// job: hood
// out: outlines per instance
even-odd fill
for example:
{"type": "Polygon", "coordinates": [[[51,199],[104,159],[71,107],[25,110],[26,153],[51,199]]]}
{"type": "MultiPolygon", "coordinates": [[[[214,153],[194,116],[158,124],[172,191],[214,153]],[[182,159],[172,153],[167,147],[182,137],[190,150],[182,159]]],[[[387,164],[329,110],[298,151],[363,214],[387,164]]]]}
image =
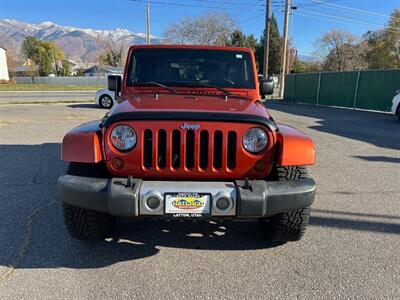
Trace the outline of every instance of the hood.
{"type": "Polygon", "coordinates": [[[225,96],[211,96],[164,94],[158,94],[158,97],[152,94],[135,94],[137,95],[124,97],[127,99],[112,110],[111,114],[115,114],[125,112],[153,111],[178,112],[209,112],[232,113],[236,113],[262,116],[269,118],[267,111],[262,103],[258,101],[239,97],[228,97],[226,101],[225,96]]]}

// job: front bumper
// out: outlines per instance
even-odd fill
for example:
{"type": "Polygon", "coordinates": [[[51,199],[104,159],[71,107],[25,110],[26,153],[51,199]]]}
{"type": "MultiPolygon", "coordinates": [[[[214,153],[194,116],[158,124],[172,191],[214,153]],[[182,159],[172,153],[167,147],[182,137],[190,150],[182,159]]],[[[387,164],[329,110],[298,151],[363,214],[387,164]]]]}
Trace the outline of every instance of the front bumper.
{"type": "Polygon", "coordinates": [[[222,218],[220,217],[252,219],[269,216],[295,209],[308,207],[314,202],[316,186],[314,179],[309,179],[294,181],[275,181],[251,180],[247,184],[243,181],[221,182],[145,181],[140,179],[116,178],[105,179],[65,175],[58,178],[58,189],[63,202],[70,205],[90,210],[107,213],[117,216],[162,218],[166,217],[162,210],[154,212],[147,210],[143,203],[149,193],[159,194],[162,198],[166,192],[179,192],[194,191],[210,193],[212,200],[220,194],[229,195],[234,204],[225,212],[219,211],[212,205],[210,218],[222,218]]]}

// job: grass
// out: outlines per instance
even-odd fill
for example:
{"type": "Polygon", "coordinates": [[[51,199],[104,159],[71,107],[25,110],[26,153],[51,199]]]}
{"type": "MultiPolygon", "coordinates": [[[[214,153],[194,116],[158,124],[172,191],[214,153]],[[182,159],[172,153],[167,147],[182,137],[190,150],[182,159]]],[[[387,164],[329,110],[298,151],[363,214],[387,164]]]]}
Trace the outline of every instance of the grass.
{"type": "Polygon", "coordinates": [[[34,84],[0,84],[0,91],[95,91],[101,89],[106,88],[105,86],[91,85],[55,85],[48,85],[42,84],[44,85],[34,84]]]}

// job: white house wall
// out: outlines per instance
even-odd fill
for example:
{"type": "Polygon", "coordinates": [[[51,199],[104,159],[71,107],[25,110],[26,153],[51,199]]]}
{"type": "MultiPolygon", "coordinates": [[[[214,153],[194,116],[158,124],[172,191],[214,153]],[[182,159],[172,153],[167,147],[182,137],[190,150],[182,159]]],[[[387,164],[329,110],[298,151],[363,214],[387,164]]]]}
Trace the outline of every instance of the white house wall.
{"type": "Polygon", "coordinates": [[[8,70],[6,57],[6,53],[5,49],[4,49],[0,47],[0,80],[9,80],[9,75],[8,70]]]}

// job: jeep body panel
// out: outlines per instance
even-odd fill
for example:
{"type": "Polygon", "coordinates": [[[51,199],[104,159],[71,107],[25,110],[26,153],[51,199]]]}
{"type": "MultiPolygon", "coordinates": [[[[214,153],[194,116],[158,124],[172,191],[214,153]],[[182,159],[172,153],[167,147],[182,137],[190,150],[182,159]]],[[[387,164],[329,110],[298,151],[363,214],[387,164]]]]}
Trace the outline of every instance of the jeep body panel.
{"type": "Polygon", "coordinates": [[[290,126],[286,125],[278,124],[278,143],[276,151],[276,158],[275,162],[279,165],[284,166],[300,166],[311,165],[315,164],[315,151],[314,144],[311,138],[304,133],[290,126]]]}
{"type": "Polygon", "coordinates": [[[101,132],[100,125],[101,121],[93,121],[81,125],[73,129],[66,134],[63,139],[61,149],[61,159],[65,161],[73,162],[90,163],[97,163],[103,160],[102,150],[101,143],[101,132]]]}
{"type": "Polygon", "coordinates": [[[285,178],[280,175],[288,165],[295,169],[315,163],[314,144],[307,135],[289,126],[276,124],[264,105],[259,101],[259,85],[254,55],[251,49],[242,48],[176,45],[145,45],[130,47],[122,83],[120,104],[114,107],[102,120],[86,123],[68,132],[62,141],[61,160],[78,163],[78,168],[59,178],[58,187],[63,204],[117,216],[157,218],[234,218],[250,219],[265,218],[292,210],[309,208],[314,200],[316,185],[313,179],[309,178],[305,169],[294,177],[291,170],[285,178]],[[204,213],[199,213],[191,201],[204,204],[204,213]],[[181,50],[147,53],[159,49],[181,50]],[[178,213],[173,209],[166,210],[169,205],[182,210],[178,213]],[[218,72],[210,66],[223,65],[218,72]],[[224,51],[229,54],[215,53],[211,51],[224,51]],[[87,177],[88,169],[94,171],[87,177]],[[202,54],[196,50],[208,50],[202,54]],[[191,69],[196,71],[192,77],[191,69]],[[106,166],[106,170],[97,176],[106,166]]]}

